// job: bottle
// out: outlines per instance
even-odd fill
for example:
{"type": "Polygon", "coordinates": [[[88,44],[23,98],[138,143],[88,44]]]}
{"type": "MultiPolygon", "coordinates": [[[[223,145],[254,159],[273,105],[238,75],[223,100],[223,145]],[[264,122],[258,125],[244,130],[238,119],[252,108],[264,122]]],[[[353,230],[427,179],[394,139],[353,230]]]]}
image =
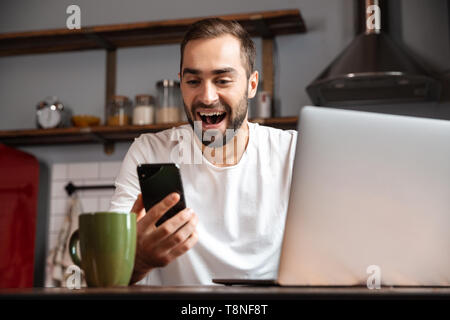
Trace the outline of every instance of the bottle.
{"type": "Polygon", "coordinates": [[[111,101],[108,105],[107,112],[108,115],[107,120],[107,125],[112,126],[124,126],[130,124],[131,116],[131,103],[128,97],[119,95],[114,95],[111,101]]]}
{"type": "Polygon", "coordinates": [[[254,109],[253,109],[251,114],[253,119],[254,118],[270,118],[272,115],[272,99],[270,93],[266,91],[261,91],[257,93],[256,98],[254,109]]]}
{"type": "Polygon", "coordinates": [[[181,105],[181,98],[180,85],[178,81],[166,80],[162,80],[157,82],[158,101],[157,105],[156,114],[156,123],[180,122],[181,118],[181,111],[180,113],[181,105]]]}
{"type": "Polygon", "coordinates": [[[153,96],[144,94],[140,94],[135,97],[136,104],[133,111],[133,121],[132,121],[134,125],[144,125],[153,124],[154,122],[155,113],[154,100],[153,96]]]}

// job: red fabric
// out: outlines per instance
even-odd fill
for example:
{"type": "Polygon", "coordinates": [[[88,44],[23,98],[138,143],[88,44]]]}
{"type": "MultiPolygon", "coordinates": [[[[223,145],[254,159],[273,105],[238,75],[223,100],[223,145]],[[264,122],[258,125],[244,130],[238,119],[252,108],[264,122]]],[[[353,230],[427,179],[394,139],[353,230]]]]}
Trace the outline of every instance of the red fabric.
{"type": "Polygon", "coordinates": [[[33,286],[34,257],[37,209],[37,201],[39,174],[39,165],[36,158],[24,152],[0,144],[0,288],[21,288],[33,286]]]}

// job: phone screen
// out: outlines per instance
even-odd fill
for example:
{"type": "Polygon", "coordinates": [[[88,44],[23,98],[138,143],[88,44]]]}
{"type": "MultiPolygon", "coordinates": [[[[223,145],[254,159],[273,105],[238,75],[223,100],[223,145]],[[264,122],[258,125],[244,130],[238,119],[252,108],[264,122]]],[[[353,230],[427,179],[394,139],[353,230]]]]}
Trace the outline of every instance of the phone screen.
{"type": "Polygon", "coordinates": [[[158,226],[175,215],[180,211],[186,208],[183,187],[180,172],[178,166],[173,163],[161,163],[159,164],[142,164],[137,166],[137,172],[141,189],[145,210],[147,211],[171,193],[176,191],[180,196],[180,200],[175,206],[170,209],[156,222],[156,226],[158,226]]]}

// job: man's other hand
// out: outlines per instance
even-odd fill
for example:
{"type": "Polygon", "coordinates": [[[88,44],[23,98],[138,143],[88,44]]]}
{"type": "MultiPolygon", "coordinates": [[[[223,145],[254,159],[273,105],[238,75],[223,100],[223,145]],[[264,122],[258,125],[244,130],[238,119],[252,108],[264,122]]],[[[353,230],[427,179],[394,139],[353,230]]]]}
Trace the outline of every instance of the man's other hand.
{"type": "Polygon", "coordinates": [[[171,193],[160,202],[155,205],[146,212],[142,200],[142,194],[139,194],[135,202],[131,211],[137,214],[137,241],[135,261],[133,274],[130,283],[134,283],[140,281],[148,272],[157,267],[163,267],[192,248],[197,243],[198,237],[196,229],[198,218],[192,209],[188,208],[181,211],[157,227],[155,223],[171,208],[181,199],[179,193],[171,193]]]}

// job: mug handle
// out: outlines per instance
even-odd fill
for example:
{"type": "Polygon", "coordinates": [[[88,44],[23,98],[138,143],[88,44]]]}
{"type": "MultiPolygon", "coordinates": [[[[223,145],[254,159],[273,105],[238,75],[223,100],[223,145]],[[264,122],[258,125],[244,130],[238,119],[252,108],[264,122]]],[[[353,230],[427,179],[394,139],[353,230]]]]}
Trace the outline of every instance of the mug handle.
{"type": "Polygon", "coordinates": [[[69,253],[72,260],[77,266],[81,268],[81,260],[78,254],[77,249],[77,245],[79,242],[79,230],[75,230],[77,231],[74,231],[70,238],[69,243],[69,253]]]}

